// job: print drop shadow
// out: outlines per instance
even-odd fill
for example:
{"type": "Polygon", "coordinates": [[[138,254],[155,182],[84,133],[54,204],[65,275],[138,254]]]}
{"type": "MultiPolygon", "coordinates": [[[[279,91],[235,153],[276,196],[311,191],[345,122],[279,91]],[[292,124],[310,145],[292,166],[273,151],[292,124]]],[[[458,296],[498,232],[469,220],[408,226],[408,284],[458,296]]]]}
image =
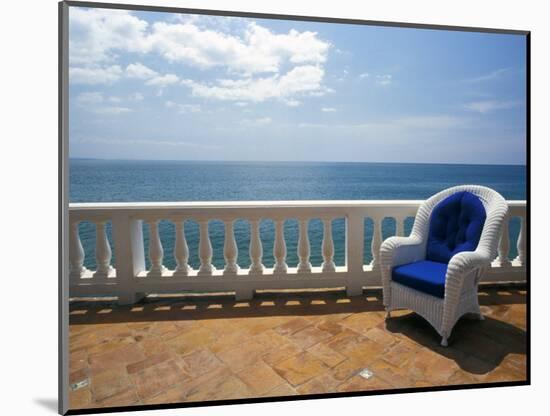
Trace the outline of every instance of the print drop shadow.
{"type": "Polygon", "coordinates": [[[58,399],[56,398],[34,398],[34,402],[39,405],[46,409],[49,413],[53,413],[57,414],[58,410],[58,399]]]}

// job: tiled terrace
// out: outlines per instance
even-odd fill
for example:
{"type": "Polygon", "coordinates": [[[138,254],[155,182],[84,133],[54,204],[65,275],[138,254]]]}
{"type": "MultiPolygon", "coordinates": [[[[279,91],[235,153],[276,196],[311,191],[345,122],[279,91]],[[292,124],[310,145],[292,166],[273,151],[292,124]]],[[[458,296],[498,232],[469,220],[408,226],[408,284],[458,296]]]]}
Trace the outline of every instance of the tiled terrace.
{"type": "Polygon", "coordinates": [[[228,296],[205,298],[152,298],[132,307],[120,307],[108,302],[72,302],[70,309],[70,409],[119,406],[356,391],[526,380],[526,291],[517,287],[485,287],[480,289],[480,300],[485,321],[462,318],[454,329],[448,349],[439,346],[440,338],[422,318],[408,311],[393,312],[391,320],[385,322],[380,290],[365,291],[363,296],[348,298],[341,292],[259,294],[252,301],[238,302],[228,296]],[[374,374],[365,380],[358,373],[366,367],[374,374]]]}

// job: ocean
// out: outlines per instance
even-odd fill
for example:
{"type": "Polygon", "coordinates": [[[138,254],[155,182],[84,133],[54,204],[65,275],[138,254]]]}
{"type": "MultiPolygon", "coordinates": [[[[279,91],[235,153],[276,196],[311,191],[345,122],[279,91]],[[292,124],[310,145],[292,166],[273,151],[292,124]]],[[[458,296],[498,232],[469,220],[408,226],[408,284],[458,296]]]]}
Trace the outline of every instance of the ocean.
{"type": "MultiPolygon", "coordinates": [[[[514,165],[478,165],[299,162],[208,162],[186,161],[136,161],[114,160],[70,159],[70,202],[218,201],[275,200],[344,200],[425,199],[445,188],[461,184],[476,184],[488,186],[498,191],[508,200],[522,200],[526,198],[526,167],[514,165]]],[[[250,263],[248,252],[250,227],[246,220],[238,220],[235,224],[235,235],[239,251],[238,262],[241,267],[248,267],[250,263]]],[[[214,220],[208,225],[214,253],[213,264],[218,268],[224,268],[223,252],[224,228],[222,221],[214,220]]],[[[159,228],[164,251],[164,265],[174,269],[174,225],[168,221],[161,221],[159,228]]],[[[81,222],[80,233],[85,253],[85,266],[94,270],[95,226],[88,222],[81,222]]],[[[297,254],[298,224],[296,220],[289,219],[285,223],[285,234],[287,246],[287,263],[293,268],[298,262],[297,254]]],[[[311,246],[311,263],[315,266],[321,265],[322,222],[313,218],[308,227],[311,246]]],[[[263,220],[260,229],[264,252],[263,262],[268,268],[274,264],[273,254],[274,224],[269,220],[263,220]]],[[[190,253],[189,263],[194,269],[199,267],[198,248],[199,234],[198,223],[187,221],[185,227],[190,253]]],[[[344,219],[334,219],[333,224],[333,236],[335,247],[335,264],[344,266],[344,219]]],[[[368,218],[365,222],[365,265],[371,261],[370,247],[373,230],[372,222],[368,218]]],[[[513,218],[510,225],[511,258],[516,256],[515,242],[519,231],[519,219],[513,218]]],[[[393,235],[396,221],[385,219],[382,225],[383,238],[393,235]]],[[[113,246],[110,223],[106,229],[113,248],[113,264],[116,257],[113,246]]],[[[148,226],[144,224],[145,250],[148,250],[148,226]]],[[[410,218],[405,222],[405,232],[409,233],[414,219],[410,218]]]]}

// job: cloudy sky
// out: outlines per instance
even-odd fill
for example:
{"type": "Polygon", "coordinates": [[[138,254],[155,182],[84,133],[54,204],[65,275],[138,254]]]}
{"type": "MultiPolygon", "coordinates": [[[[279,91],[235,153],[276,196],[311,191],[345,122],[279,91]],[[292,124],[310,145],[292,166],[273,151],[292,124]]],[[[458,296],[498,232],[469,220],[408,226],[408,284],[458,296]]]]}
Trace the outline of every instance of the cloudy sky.
{"type": "Polygon", "coordinates": [[[525,37],[517,35],[501,35],[305,22],[120,11],[70,7],[70,157],[124,159],[213,160],[252,160],[525,164],[525,37]]]}

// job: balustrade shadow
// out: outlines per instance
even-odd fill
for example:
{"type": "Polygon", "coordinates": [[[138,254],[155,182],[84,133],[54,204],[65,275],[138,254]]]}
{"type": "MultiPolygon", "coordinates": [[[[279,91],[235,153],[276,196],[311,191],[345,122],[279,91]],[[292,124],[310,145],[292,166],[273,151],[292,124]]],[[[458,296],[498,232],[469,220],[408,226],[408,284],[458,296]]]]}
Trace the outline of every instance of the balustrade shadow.
{"type": "Polygon", "coordinates": [[[154,321],[243,318],[249,317],[326,315],[331,314],[369,312],[383,312],[382,295],[381,290],[366,290],[362,296],[347,297],[344,290],[333,291],[293,293],[287,292],[258,292],[252,300],[244,301],[235,301],[233,295],[212,295],[205,297],[186,296],[154,297],[147,297],[139,303],[129,306],[117,306],[116,300],[104,301],[75,301],[70,304],[70,325],[154,321]]]}
{"type": "MultiPolygon", "coordinates": [[[[114,297],[108,300],[86,301],[77,300],[70,303],[70,325],[89,324],[181,320],[238,318],[270,316],[311,315],[324,315],[344,313],[384,312],[381,289],[366,289],[361,296],[348,297],[344,290],[336,290],[305,292],[272,292],[264,291],[257,293],[251,301],[236,301],[232,295],[216,295],[202,296],[184,295],[148,296],[138,303],[128,306],[118,306],[114,297]]],[[[517,288],[493,288],[489,286],[480,289],[480,305],[485,306],[525,303],[525,291],[517,288]]],[[[399,321],[392,320],[393,326],[399,321]]]]}

